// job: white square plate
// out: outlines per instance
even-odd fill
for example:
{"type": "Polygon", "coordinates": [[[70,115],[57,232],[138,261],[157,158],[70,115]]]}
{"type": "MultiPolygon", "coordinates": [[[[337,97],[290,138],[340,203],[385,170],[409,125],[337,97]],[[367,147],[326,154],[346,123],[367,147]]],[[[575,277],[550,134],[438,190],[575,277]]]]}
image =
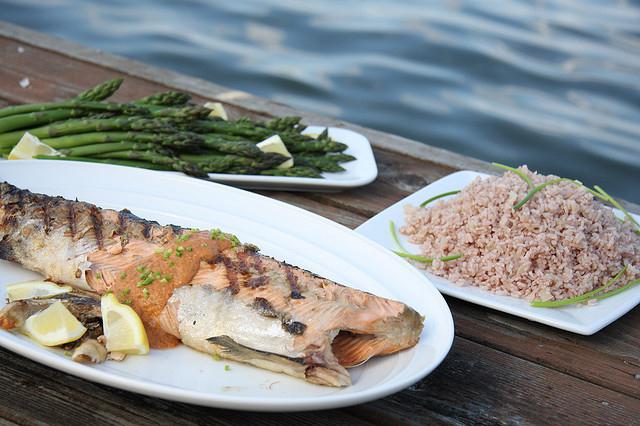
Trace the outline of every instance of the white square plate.
{"type": "MultiPolygon", "coordinates": [[[[568,306],[560,308],[534,308],[525,300],[509,296],[500,296],[473,286],[460,286],[440,277],[424,272],[429,279],[441,293],[484,306],[575,333],[586,335],[590,335],[600,330],[631,310],[640,303],[640,285],[632,288],[623,293],[603,300],[594,305],[568,306]]],[[[356,231],[389,249],[395,249],[395,245],[389,230],[389,223],[392,219],[398,228],[405,223],[404,206],[408,204],[417,205],[429,198],[450,191],[462,189],[478,177],[484,178],[488,175],[470,171],[460,171],[442,178],[414,193],[381,212],[357,228],[356,231]]],[[[411,253],[419,253],[418,246],[411,244],[399,234],[402,243],[411,253]]],[[[615,211],[617,215],[621,215],[620,211],[615,211]]],[[[633,215],[636,219],[640,220],[639,216],[633,215]]]]}

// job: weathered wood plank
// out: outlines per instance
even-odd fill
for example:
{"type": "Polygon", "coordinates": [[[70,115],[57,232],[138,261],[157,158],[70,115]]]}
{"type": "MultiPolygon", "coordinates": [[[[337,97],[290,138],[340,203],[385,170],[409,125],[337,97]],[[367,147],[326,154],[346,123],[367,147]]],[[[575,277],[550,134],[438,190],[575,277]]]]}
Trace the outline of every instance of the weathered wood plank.
{"type": "Polygon", "coordinates": [[[348,410],[373,421],[377,418],[392,418],[417,425],[431,421],[440,423],[461,425],[472,424],[488,425],[501,424],[527,425],[532,424],[601,424],[626,425],[639,424],[640,400],[626,396],[557,372],[531,362],[520,359],[462,338],[456,338],[451,354],[435,372],[424,380],[404,391],[384,399],[348,410]]]}
{"type": "Polygon", "coordinates": [[[491,311],[463,301],[447,297],[447,301],[453,312],[457,335],[476,342],[571,375],[636,398],[640,398],[640,375],[640,355],[640,309],[636,309],[594,336],[582,336],[546,327],[520,318],[491,311]]]}

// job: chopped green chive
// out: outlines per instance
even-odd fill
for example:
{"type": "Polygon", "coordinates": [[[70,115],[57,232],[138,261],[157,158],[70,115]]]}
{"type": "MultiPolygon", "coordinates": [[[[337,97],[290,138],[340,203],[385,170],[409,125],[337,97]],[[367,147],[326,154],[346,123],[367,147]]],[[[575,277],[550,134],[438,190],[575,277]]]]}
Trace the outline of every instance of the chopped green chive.
{"type": "Polygon", "coordinates": [[[163,260],[168,260],[171,255],[174,252],[170,249],[166,249],[163,253],[163,260]]]}
{"type": "Polygon", "coordinates": [[[157,254],[163,253],[164,250],[161,248],[157,248],[153,251],[157,254]]]}
{"type": "Polygon", "coordinates": [[[120,279],[125,279],[127,276],[126,272],[123,271],[122,273],[121,271],[119,275],[120,279]]]}
{"type": "Polygon", "coordinates": [[[146,266],[142,265],[140,265],[136,267],[136,271],[140,273],[144,272],[146,268],[146,266]]]}
{"type": "Polygon", "coordinates": [[[213,354],[212,357],[215,361],[220,361],[223,359],[217,354],[213,354]]]}
{"type": "Polygon", "coordinates": [[[612,197],[607,193],[599,186],[595,185],[594,189],[599,193],[611,204],[616,208],[622,212],[626,218],[634,224],[636,228],[640,228],[640,225],[632,215],[625,209],[612,197]]]}
{"type": "MultiPolygon", "coordinates": [[[[411,254],[407,252],[402,245],[396,233],[395,227],[395,223],[392,221],[390,221],[390,232],[395,243],[401,249],[398,251],[392,251],[396,254],[401,257],[424,263],[432,263],[436,258],[428,258],[423,256],[411,254]]],[[[439,260],[444,261],[450,261],[458,259],[463,256],[460,254],[455,254],[447,256],[441,257],[440,256],[439,260]]]]}
{"type": "Polygon", "coordinates": [[[154,279],[160,279],[162,276],[161,272],[156,271],[158,272],[154,272],[153,277],[154,275],[154,279]]]}
{"type": "Polygon", "coordinates": [[[122,303],[128,305],[132,305],[132,301],[130,300],[125,300],[120,303],[122,303]]]}
{"type": "Polygon", "coordinates": [[[232,368],[228,365],[225,365],[224,367],[224,371],[230,371],[231,369],[232,368]]]}
{"type": "Polygon", "coordinates": [[[119,293],[120,298],[121,297],[123,297],[129,295],[131,291],[129,288],[127,288],[123,290],[119,293]]]}
{"type": "Polygon", "coordinates": [[[200,245],[204,248],[208,247],[208,244],[205,242],[204,242],[200,245]]]}
{"type": "MultiPolygon", "coordinates": [[[[551,301],[533,301],[529,304],[534,307],[539,307],[554,308],[587,301],[594,299],[604,298],[603,296],[609,293],[599,294],[619,280],[626,271],[628,267],[625,265],[615,276],[602,286],[593,290],[578,296],[566,299],[551,301]]],[[[619,289],[614,291],[618,291],[619,289]]]]}
{"type": "Polygon", "coordinates": [[[171,260],[168,264],[169,267],[174,267],[175,265],[176,264],[172,261],[171,260]]]}
{"type": "Polygon", "coordinates": [[[571,179],[565,178],[555,178],[557,179],[552,179],[545,182],[531,189],[525,197],[515,205],[513,207],[514,210],[518,210],[532,198],[535,194],[543,189],[548,186],[554,184],[564,181],[570,181],[575,183],[575,181],[571,179]]]}
{"type": "MultiPolygon", "coordinates": [[[[401,257],[406,258],[423,263],[432,263],[437,258],[430,258],[422,256],[398,251],[394,251],[394,253],[401,257]]],[[[453,254],[455,255],[444,256],[437,259],[444,262],[448,261],[457,260],[463,256],[460,254],[453,254]]]]}
{"type": "Polygon", "coordinates": [[[149,298],[149,294],[150,294],[148,289],[146,288],[145,287],[142,291],[144,298],[147,299],[149,298]]]}
{"type": "Polygon", "coordinates": [[[70,357],[72,356],[72,352],[70,351],[64,351],[64,356],[66,357],[70,357]]]}
{"type": "Polygon", "coordinates": [[[99,272],[98,271],[95,275],[96,279],[102,279],[102,274],[99,272]]]}
{"type": "Polygon", "coordinates": [[[144,279],[140,281],[135,285],[138,287],[144,287],[150,285],[154,280],[155,279],[151,276],[149,276],[144,279]]]}
{"type": "Polygon", "coordinates": [[[430,203],[434,201],[447,196],[454,195],[460,193],[460,190],[453,190],[455,191],[451,191],[440,194],[430,198],[420,204],[420,207],[424,207],[430,203]]]}
{"type": "Polygon", "coordinates": [[[533,182],[532,181],[525,173],[518,169],[498,163],[493,162],[492,165],[501,169],[513,172],[526,182],[529,188],[533,188],[534,186],[533,182]]]}
{"type": "Polygon", "coordinates": [[[187,250],[185,251],[192,252],[193,250],[194,249],[190,246],[187,246],[185,249],[187,250]]]}

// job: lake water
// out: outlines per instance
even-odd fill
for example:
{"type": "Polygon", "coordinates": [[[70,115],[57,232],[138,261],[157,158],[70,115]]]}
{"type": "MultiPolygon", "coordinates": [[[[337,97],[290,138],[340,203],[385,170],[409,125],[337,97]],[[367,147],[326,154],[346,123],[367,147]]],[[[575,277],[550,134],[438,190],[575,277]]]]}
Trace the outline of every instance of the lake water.
{"type": "Polygon", "coordinates": [[[0,0],[3,19],[23,26],[249,92],[304,109],[336,117],[479,158],[511,164],[525,163],[541,171],[579,179],[588,184],[599,184],[611,193],[640,203],[640,41],[640,4],[623,1],[456,1],[432,2],[405,0],[355,1],[351,0],[173,1],[0,0]]]}

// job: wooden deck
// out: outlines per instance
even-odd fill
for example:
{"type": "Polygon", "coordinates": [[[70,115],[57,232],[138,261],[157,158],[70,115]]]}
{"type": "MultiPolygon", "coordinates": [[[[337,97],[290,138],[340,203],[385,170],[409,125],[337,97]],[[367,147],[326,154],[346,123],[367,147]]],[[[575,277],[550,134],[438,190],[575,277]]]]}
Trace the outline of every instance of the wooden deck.
{"type": "MultiPolygon", "coordinates": [[[[640,424],[640,308],[636,308],[609,327],[590,337],[575,335],[447,297],[456,324],[456,338],[449,356],[435,372],[411,388],[375,402],[334,411],[284,414],[245,413],[206,408],[151,398],[84,381],[38,364],[0,348],[0,418],[2,422],[25,424],[47,423],[74,424],[95,422],[148,424],[163,423],[186,424],[408,424],[442,423],[451,424],[640,424]]],[[[124,100],[142,96],[169,87],[191,92],[197,101],[217,99],[225,103],[233,114],[260,117],[289,114],[302,115],[307,123],[347,127],[365,134],[372,142],[380,173],[376,181],[367,187],[335,194],[311,193],[261,192],[266,195],[309,210],[352,228],[357,226],[386,207],[436,179],[459,169],[490,170],[486,163],[391,135],[328,118],[293,110],[288,107],[207,82],[110,55],[0,22],[0,105],[68,98],[82,89],[117,75],[126,76],[126,82],[115,98],[124,100]],[[18,83],[27,76],[32,84],[24,90],[18,83]]]]}

